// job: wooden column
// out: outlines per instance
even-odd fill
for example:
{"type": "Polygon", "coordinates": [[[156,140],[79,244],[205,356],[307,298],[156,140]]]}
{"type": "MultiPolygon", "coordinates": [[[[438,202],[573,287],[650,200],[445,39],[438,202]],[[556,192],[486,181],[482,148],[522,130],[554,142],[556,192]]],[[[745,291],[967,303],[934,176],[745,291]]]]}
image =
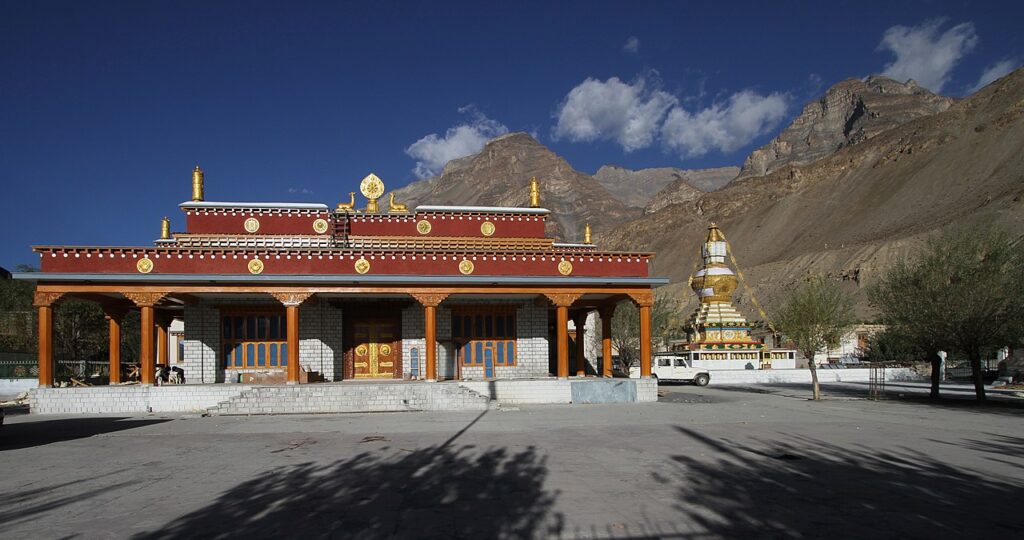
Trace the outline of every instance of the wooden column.
{"type": "Polygon", "coordinates": [[[156,325],[157,327],[157,352],[156,359],[158,364],[160,363],[170,366],[169,355],[169,338],[168,334],[169,320],[163,317],[158,316],[156,325]]]}
{"type": "Polygon", "coordinates": [[[652,367],[651,309],[653,305],[653,293],[646,293],[644,294],[630,294],[639,309],[640,354],[641,372],[641,378],[650,378],[652,367]]]}
{"type": "Polygon", "coordinates": [[[424,292],[418,292],[416,293],[410,293],[424,308],[424,332],[425,342],[424,346],[425,352],[425,380],[430,381],[437,381],[437,362],[436,353],[437,349],[436,334],[436,307],[449,295],[446,293],[424,292]]]}
{"type": "Polygon", "coordinates": [[[556,339],[557,361],[557,376],[560,378],[567,378],[569,374],[568,355],[568,335],[567,331],[568,319],[568,308],[583,294],[577,293],[546,293],[545,295],[556,307],[556,339]]]}
{"type": "Polygon", "coordinates": [[[299,333],[299,306],[313,295],[312,293],[304,292],[275,292],[270,293],[286,307],[286,335],[288,354],[288,360],[286,378],[288,384],[299,384],[301,380],[301,373],[299,333]]]}
{"type": "Polygon", "coordinates": [[[585,326],[587,311],[577,312],[574,318],[574,324],[576,331],[575,348],[576,370],[576,375],[582,377],[586,376],[585,341],[585,326]]]}
{"type": "Polygon", "coordinates": [[[53,305],[64,293],[47,293],[35,292],[34,297],[34,304],[38,309],[38,384],[40,388],[49,388],[53,386],[54,382],[53,333],[53,305]]]}
{"type": "Polygon", "coordinates": [[[141,336],[140,343],[140,384],[145,385],[151,385],[155,383],[155,376],[154,315],[154,306],[167,294],[162,292],[127,292],[123,294],[140,308],[140,332],[141,336]]]}
{"type": "Polygon", "coordinates": [[[613,304],[600,309],[599,313],[602,321],[602,377],[613,377],[612,370],[612,322],[616,306],[613,304]]]}
{"type": "Polygon", "coordinates": [[[109,330],[108,334],[109,364],[109,384],[117,384],[121,382],[120,358],[121,334],[121,327],[125,310],[117,308],[113,308],[104,306],[104,310],[108,325],[109,330]]]}

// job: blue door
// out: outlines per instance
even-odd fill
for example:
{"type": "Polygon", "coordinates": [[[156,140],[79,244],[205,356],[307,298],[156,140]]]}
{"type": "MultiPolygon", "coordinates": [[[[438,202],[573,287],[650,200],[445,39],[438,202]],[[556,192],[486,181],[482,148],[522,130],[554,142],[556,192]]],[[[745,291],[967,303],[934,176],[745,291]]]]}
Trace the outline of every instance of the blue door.
{"type": "Polygon", "coordinates": [[[494,344],[491,342],[486,342],[484,349],[484,357],[485,377],[489,379],[494,377],[494,361],[493,354],[494,344]]]}

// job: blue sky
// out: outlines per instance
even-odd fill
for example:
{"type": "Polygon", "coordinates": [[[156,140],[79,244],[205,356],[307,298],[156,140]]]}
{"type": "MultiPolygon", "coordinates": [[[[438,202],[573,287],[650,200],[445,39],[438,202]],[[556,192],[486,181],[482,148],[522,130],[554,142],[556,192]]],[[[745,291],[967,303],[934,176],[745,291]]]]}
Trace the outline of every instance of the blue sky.
{"type": "Polygon", "coordinates": [[[335,204],[372,170],[394,189],[439,169],[446,159],[474,151],[488,137],[508,131],[529,131],[578,169],[591,173],[608,162],[634,168],[665,166],[693,168],[740,164],[747,153],[782,129],[806,102],[844,78],[887,72],[898,78],[912,77],[944,95],[966,96],[980,81],[1024,63],[1020,2],[874,2],[799,3],[595,2],[548,3],[504,2],[63,2],[0,0],[0,176],[4,191],[0,224],[0,267],[36,262],[30,244],[146,245],[158,234],[160,217],[171,216],[174,231],[184,227],[177,205],[190,195],[190,171],[198,162],[207,173],[207,200],[306,201],[335,204]]]}

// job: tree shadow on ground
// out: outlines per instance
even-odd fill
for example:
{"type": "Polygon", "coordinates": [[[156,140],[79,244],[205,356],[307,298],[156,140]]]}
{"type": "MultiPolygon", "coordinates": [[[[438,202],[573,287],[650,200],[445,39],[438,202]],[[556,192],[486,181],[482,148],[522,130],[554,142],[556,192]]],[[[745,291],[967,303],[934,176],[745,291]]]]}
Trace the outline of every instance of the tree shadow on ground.
{"type": "Polygon", "coordinates": [[[455,447],[451,444],[469,425],[444,444],[415,450],[382,448],[380,453],[365,452],[327,464],[306,463],[274,469],[235,486],[201,509],[170,521],[160,530],[136,536],[143,539],[231,537],[254,538],[287,537],[296,538],[528,538],[561,534],[563,516],[548,514],[558,495],[542,489],[547,473],[546,460],[532,446],[515,453],[500,447],[479,451],[472,446],[455,447]]]}
{"type": "Polygon", "coordinates": [[[28,448],[95,436],[101,434],[116,432],[170,421],[170,419],[135,419],[123,417],[84,417],[76,418],[14,422],[5,424],[0,432],[0,451],[28,448]]]}
{"type": "Polygon", "coordinates": [[[713,439],[678,425],[679,433],[704,445],[716,457],[695,459],[697,453],[673,456],[673,475],[656,477],[659,481],[679,483],[677,509],[713,536],[731,537],[878,538],[1007,537],[1019,528],[1019,502],[1024,493],[1018,479],[1003,480],[951,465],[912,449],[895,451],[842,447],[808,437],[790,437],[787,442],[770,441],[745,444],[713,439]]]}

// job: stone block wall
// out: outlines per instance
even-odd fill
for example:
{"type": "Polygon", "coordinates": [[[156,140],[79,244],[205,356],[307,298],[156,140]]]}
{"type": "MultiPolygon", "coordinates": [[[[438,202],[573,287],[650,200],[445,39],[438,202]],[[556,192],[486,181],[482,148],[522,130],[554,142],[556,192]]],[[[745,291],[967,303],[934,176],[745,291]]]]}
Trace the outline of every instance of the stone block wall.
{"type": "Polygon", "coordinates": [[[342,340],[343,330],[342,326],[343,316],[342,309],[331,305],[326,299],[314,297],[299,307],[300,363],[309,371],[317,371],[323,375],[327,381],[341,380],[343,355],[342,340]]]}

